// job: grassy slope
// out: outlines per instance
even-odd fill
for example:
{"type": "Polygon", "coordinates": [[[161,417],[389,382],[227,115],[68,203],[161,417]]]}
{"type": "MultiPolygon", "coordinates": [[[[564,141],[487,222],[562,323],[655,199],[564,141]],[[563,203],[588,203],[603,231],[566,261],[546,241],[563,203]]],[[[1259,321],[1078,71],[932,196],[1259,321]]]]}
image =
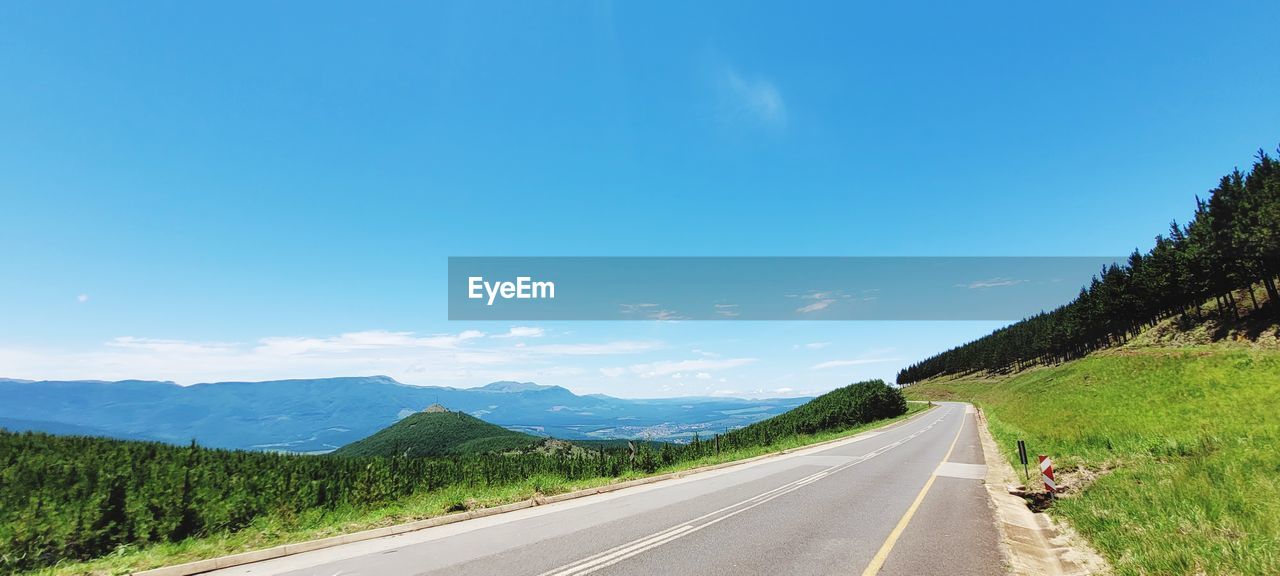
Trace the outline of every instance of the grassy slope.
{"type": "Polygon", "coordinates": [[[506,429],[461,412],[446,412],[432,413],[420,412],[411,415],[388,427],[368,437],[345,446],[332,453],[338,456],[382,456],[386,457],[406,455],[416,457],[508,451],[526,448],[540,441],[539,438],[506,429]]]}
{"type": "Polygon", "coordinates": [[[1012,462],[1016,462],[1015,440],[1026,439],[1030,452],[1053,455],[1059,469],[1083,468],[1101,475],[1080,494],[1059,500],[1052,513],[1068,520],[1103,552],[1120,574],[1280,574],[1280,422],[1275,401],[1280,397],[1280,351],[1209,346],[1176,349],[1117,349],[1058,366],[1036,369],[1001,379],[934,380],[907,388],[908,397],[971,400],[986,410],[995,437],[1012,462]]]}
{"type": "MultiPolygon", "coordinates": [[[[423,493],[374,509],[364,509],[347,506],[332,510],[314,510],[292,517],[266,517],[255,520],[249,527],[238,532],[151,546],[144,548],[125,547],[108,556],[85,562],[66,563],[28,573],[34,575],[57,576],[87,574],[122,574],[279,545],[348,533],[438,516],[462,510],[496,506],[530,499],[536,495],[552,495],[640,478],[648,475],[638,472],[632,472],[620,477],[600,477],[574,481],[550,475],[534,476],[514,485],[494,487],[451,486],[441,490],[423,493]]],[[[907,413],[897,417],[823,432],[783,437],[769,445],[723,451],[718,455],[678,463],[655,471],[656,475],[745,459],[844,437],[905,419],[927,409],[923,404],[909,404],[907,413]]]]}

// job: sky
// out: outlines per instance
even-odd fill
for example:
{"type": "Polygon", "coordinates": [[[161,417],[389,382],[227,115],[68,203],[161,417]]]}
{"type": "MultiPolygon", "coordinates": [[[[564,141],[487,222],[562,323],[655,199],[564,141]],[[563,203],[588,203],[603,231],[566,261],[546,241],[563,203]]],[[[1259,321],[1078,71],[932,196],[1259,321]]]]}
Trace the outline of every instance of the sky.
{"type": "Polygon", "coordinates": [[[891,378],[903,365],[985,334],[1003,322],[449,322],[445,268],[449,256],[1098,256],[1144,249],[1225,173],[1280,143],[1280,5],[1265,2],[1072,4],[814,3],[797,7],[760,3],[460,2],[356,4],[303,3],[39,2],[0,5],[0,377],[205,381],[386,374],[408,383],[474,386],[498,379],[529,380],[621,396],[814,394],[863,378],[891,378]]]}

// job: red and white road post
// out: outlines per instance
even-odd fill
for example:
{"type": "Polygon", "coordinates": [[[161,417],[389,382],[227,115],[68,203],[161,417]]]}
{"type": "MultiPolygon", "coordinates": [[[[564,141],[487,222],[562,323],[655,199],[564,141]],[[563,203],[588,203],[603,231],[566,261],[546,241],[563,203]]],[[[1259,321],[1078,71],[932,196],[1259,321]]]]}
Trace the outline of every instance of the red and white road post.
{"type": "Polygon", "coordinates": [[[1039,463],[1042,476],[1042,480],[1046,490],[1052,495],[1056,494],[1057,488],[1054,477],[1052,461],[1047,455],[1040,454],[1039,457],[1039,463]]]}

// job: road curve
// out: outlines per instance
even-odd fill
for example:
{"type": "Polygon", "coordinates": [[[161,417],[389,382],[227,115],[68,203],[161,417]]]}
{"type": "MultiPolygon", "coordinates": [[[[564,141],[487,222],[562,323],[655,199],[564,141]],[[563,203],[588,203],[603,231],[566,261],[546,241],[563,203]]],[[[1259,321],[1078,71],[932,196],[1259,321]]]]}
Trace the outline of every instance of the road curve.
{"type": "Polygon", "coordinates": [[[945,403],[902,424],[844,441],[689,477],[216,571],[219,576],[280,574],[338,576],[448,574],[453,575],[521,574],[539,576],[690,574],[741,575],[814,574],[1004,574],[998,536],[982,480],[986,471],[971,406],[945,403]]]}

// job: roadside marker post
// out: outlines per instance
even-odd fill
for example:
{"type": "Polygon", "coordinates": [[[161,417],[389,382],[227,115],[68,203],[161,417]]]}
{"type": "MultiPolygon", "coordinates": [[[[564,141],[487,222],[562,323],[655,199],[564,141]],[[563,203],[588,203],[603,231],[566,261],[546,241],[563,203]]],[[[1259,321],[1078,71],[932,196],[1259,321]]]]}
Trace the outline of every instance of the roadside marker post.
{"type": "Polygon", "coordinates": [[[1046,455],[1039,455],[1039,461],[1042,478],[1045,487],[1052,497],[1056,495],[1057,488],[1054,478],[1052,463],[1051,459],[1046,455]]]}
{"type": "Polygon", "coordinates": [[[1020,461],[1024,468],[1024,481],[1029,481],[1028,460],[1025,441],[1019,439],[1017,443],[1020,461]]]}

